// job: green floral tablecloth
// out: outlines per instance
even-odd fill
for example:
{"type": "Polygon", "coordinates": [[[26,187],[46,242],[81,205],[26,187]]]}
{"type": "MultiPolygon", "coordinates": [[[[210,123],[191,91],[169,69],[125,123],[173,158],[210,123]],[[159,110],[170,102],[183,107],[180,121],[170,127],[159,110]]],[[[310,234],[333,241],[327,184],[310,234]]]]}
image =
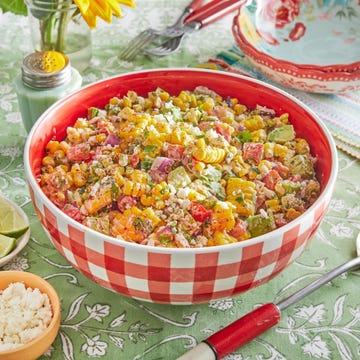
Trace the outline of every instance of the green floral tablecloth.
{"type": "MultiPolygon", "coordinates": [[[[355,239],[360,229],[360,161],[339,150],[339,174],[330,210],[308,249],[294,264],[270,282],[237,297],[194,306],[168,306],[139,302],[111,292],[90,281],[71,267],[54,249],[36,217],[26,185],[23,162],[23,149],[27,134],[22,125],[12,81],[19,71],[22,58],[31,51],[27,19],[13,14],[0,14],[0,31],[2,39],[0,43],[0,193],[11,199],[21,206],[28,215],[31,223],[31,239],[25,249],[10,263],[4,266],[2,270],[16,269],[33,272],[47,279],[57,290],[61,297],[62,317],[60,332],[52,346],[41,359],[86,359],[94,357],[104,359],[175,359],[189,348],[227,324],[263,303],[280,300],[319,277],[323,273],[355,256],[355,239]]],[[[360,300],[359,295],[360,271],[355,271],[341,276],[319,290],[283,312],[280,324],[226,358],[239,360],[262,359],[355,359],[360,357],[360,300]]],[[[91,66],[82,73],[85,84],[124,72],[147,68],[195,66],[234,46],[231,32],[232,14],[186,39],[186,48],[171,56],[152,59],[142,56],[131,62],[120,61],[117,56],[120,50],[141,30],[149,26],[159,27],[171,24],[189,1],[137,0],[137,10],[125,10],[125,17],[121,20],[116,19],[112,24],[101,24],[93,33],[93,56],[91,66]]],[[[331,117],[330,109],[333,103],[347,111],[360,115],[360,104],[353,100],[351,110],[343,97],[329,97],[318,109],[331,117]]],[[[355,136],[352,140],[356,146],[360,146],[360,139],[355,136]]],[[[354,98],[359,99],[359,94],[349,94],[354,98]]]]}

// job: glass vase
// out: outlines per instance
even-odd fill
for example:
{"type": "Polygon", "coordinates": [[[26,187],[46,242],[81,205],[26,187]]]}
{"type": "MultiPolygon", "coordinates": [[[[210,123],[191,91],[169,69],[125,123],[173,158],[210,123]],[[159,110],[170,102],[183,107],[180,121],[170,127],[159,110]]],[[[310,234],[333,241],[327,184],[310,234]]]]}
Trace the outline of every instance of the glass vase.
{"type": "Polygon", "coordinates": [[[70,59],[71,65],[81,72],[88,67],[92,56],[91,33],[90,29],[82,17],[76,5],[70,0],[25,0],[27,6],[29,23],[33,47],[37,51],[55,50],[66,54],[70,59]]]}

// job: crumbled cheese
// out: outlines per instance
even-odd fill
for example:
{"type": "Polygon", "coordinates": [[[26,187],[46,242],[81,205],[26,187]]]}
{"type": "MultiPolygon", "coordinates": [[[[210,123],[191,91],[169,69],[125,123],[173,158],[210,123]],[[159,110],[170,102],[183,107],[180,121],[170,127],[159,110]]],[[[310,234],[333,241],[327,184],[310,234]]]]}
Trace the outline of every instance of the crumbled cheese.
{"type": "Polygon", "coordinates": [[[6,289],[0,291],[0,351],[6,351],[23,345],[31,341],[40,335],[47,328],[51,321],[52,317],[52,313],[50,301],[47,294],[41,293],[39,289],[26,288],[24,284],[20,282],[16,282],[8,285],[6,289]]]}

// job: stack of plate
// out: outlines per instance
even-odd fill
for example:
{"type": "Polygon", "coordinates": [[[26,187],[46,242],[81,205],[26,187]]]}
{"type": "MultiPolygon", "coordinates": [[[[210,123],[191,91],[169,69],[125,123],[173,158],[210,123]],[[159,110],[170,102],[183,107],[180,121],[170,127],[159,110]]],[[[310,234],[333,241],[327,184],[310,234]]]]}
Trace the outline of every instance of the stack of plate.
{"type": "Polygon", "coordinates": [[[344,93],[360,89],[360,4],[357,0],[289,1],[248,0],[241,8],[233,23],[233,33],[238,45],[244,54],[255,67],[270,78],[288,87],[310,92],[321,93],[344,93]]]}

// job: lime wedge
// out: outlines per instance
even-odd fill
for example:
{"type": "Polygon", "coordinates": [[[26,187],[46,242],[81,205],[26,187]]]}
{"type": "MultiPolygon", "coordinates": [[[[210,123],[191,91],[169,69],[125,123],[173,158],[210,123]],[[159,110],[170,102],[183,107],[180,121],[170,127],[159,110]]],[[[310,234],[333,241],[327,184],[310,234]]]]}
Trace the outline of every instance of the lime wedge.
{"type": "Polygon", "coordinates": [[[4,198],[0,197],[0,234],[13,238],[17,238],[24,234],[29,227],[29,223],[25,216],[19,213],[17,206],[13,204],[9,201],[4,198]]]}
{"type": "Polygon", "coordinates": [[[14,238],[3,235],[0,234],[0,258],[1,258],[9,254],[16,246],[16,238],[14,238]]]}

